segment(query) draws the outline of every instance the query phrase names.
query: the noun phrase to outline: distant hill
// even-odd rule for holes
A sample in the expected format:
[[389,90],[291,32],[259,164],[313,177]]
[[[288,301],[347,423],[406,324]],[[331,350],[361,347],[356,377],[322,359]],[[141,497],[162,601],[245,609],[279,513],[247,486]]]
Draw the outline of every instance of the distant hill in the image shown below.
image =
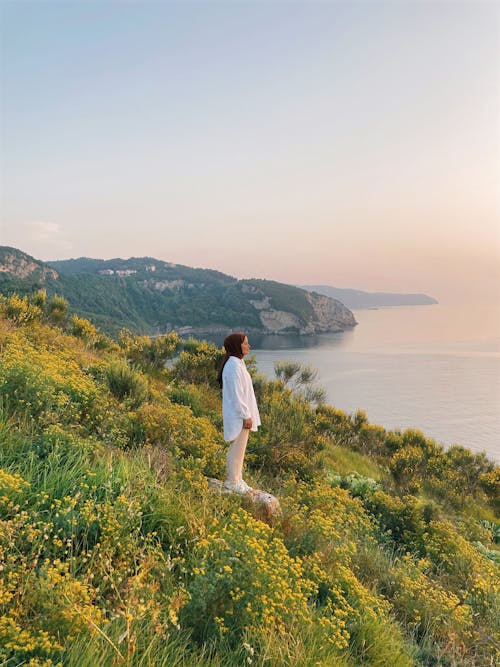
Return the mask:
[[58,275],[56,270],[50,267],[46,264],[17,249],[5,246],[0,246],[0,279],[4,284],[11,283],[26,287],[28,285],[37,285],[41,286],[51,279],[57,279]]
[[319,293],[338,300],[344,304],[350,309],[362,309],[394,306],[415,305],[429,305],[439,303],[436,299],[424,294],[405,294],[361,291],[352,289],[344,289],[326,285],[301,285],[300,287],[309,291]]
[[150,257],[109,260],[82,258],[43,263],[15,248],[0,247],[0,293],[8,294],[14,292],[28,294],[43,287],[49,295],[57,293],[67,298],[75,312],[89,319],[109,333],[116,334],[123,326],[140,333],[154,334],[172,330],[198,335],[240,329],[254,333],[298,333],[303,334],[338,331],[354,326],[356,322],[350,310],[337,300],[292,286],[261,279],[241,280],[214,270],[198,269],[159,260]]

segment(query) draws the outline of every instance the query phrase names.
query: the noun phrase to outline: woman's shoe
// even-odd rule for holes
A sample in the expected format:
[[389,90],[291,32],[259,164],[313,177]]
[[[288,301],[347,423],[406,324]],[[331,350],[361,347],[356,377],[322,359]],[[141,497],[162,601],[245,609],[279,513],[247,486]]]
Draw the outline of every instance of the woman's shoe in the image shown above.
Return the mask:
[[248,492],[253,490],[252,487],[250,487],[242,478],[239,483],[240,487],[244,489],[242,492],[244,493],[248,493]]

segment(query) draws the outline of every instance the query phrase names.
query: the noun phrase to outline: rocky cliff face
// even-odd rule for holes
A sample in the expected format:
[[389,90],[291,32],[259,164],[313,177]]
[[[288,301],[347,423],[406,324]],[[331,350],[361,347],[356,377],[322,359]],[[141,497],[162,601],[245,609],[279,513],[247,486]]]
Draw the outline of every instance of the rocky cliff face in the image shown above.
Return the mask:
[[47,278],[57,278],[59,274],[55,270],[38,262],[33,258],[12,248],[4,247],[0,253],[0,272],[9,274],[21,279],[25,279],[31,277],[35,277],[43,283]]
[[[135,327],[149,333],[174,329],[184,333],[201,334],[231,330],[240,330],[262,334],[311,334],[342,331],[356,324],[351,311],[338,300],[289,285],[262,279],[239,280],[216,271],[179,266],[148,258],[137,258],[106,260],[93,260],[89,258],[62,261],[50,266],[14,248],[0,246],[0,286],[25,282],[25,292],[44,284],[47,290],[56,289],[62,295],[71,294],[70,302],[76,313],[82,312],[111,320],[110,329],[113,333],[124,327]],[[85,276],[90,274],[93,278],[86,281]]]
[[287,311],[274,309],[269,306],[269,298],[251,302],[258,310],[264,333],[270,333],[274,334],[294,332],[303,335],[308,334],[332,332],[340,332],[357,324],[352,312],[339,301],[316,293],[307,293],[307,299],[312,307],[313,314],[307,318],[300,318],[296,315]]
[[260,317],[263,327],[263,333],[275,333],[295,331],[298,333],[309,333],[304,330],[304,325],[296,315],[285,311],[271,309],[267,310],[262,310],[260,313]]
[[307,297],[313,307],[316,316],[315,329],[318,332],[326,332],[341,331],[347,328],[355,326],[357,323],[352,312],[342,303],[335,299],[315,293],[308,293]]

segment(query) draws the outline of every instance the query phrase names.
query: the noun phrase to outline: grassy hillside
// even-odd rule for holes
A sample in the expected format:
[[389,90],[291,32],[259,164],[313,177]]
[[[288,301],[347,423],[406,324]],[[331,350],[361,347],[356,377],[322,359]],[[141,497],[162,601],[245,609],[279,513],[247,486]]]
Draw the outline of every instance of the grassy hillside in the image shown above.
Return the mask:
[[497,662],[500,469],[484,457],[457,446],[445,452],[419,431],[390,432],[369,423],[363,413],[348,415],[330,406],[311,404],[298,381],[301,369],[280,367],[280,380],[270,381],[256,374],[250,363],[264,426],[250,438],[245,479],[279,497],[283,513],[271,520],[244,498],[209,491],[207,476],[223,477],[226,446],[221,437],[221,404],[214,373],[222,352],[204,341],[180,341],[174,333],[153,340],[123,332],[117,343],[80,317],[69,318],[63,300],[47,300],[41,292],[30,298],[3,297],[0,301],[0,657],[5,666],[140,666],[273,666],[404,667],[414,665],[485,666]]

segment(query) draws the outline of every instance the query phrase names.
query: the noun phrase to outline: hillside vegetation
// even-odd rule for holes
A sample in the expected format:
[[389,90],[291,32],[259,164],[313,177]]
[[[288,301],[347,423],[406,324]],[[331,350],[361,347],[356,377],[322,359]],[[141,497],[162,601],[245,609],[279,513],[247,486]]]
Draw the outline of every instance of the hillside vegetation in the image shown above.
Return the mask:
[[498,592],[500,470],[484,457],[457,446],[444,451],[419,431],[391,432],[369,423],[362,412],[349,415],[321,402],[321,392],[310,391],[311,370],[281,363],[276,381],[260,376],[249,361],[264,426],[249,439],[246,480],[278,496],[283,512],[271,520],[243,497],[209,491],[207,476],[223,477],[226,447],[221,438],[221,400],[215,378],[222,351],[213,345],[168,334],[153,340],[124,331],[113,341],[85,319],[68,315],[67,301],[40,293],[0,298],[0,663],[8,666],[240,666],[409,667],[413,665],[478,666],[498,664]]
[[[298,333],[321,331],[341,331],[356,324],[352,313],[341,303],[286,284],[261,279],[241,280],[214,270],[198,269],[149,258],[136,258],[104,260],[84,258],[43,263],[16,249],[0,246],[0,294],[30,295],[43,287],[49,296],[62,295],[71,303],[71,307],[79,316],[87,318],[108,334],[117,336],[121,328],[126,327],[138,333],[151,335],[173,330],[183,330],[206,333],[213,330],[244,329],[250,332],[268,332],[263,315],[280,313],[283,320],[280,330]],[[324,316],[324,304],[321,299],[329,304],[328,315]],[[317,313],[314,305],[315,301],[319,303]]]

